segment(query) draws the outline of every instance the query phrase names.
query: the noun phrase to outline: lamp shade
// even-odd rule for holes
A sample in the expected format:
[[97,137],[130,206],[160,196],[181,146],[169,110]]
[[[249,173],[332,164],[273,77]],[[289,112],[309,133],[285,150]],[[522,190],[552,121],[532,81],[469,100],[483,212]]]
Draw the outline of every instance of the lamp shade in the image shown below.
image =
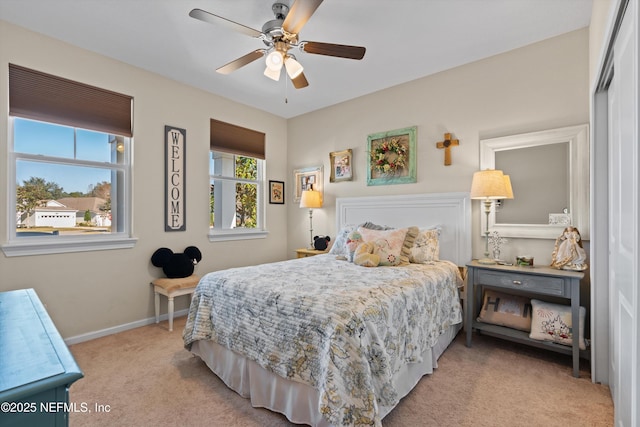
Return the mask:
[[303,69],[302,65],[296,60],[292,56],[287,56],[284,62],[285,67],[288,74],[291,79],[295,79],[297,77],[302,73]]
[[319,191],[311,190],[304,190],[301,195],[300,206],[302,208],[310,208],[308,209],[317,208],[322,208],[322,195]]
[[282,67],[284,60],[282,52],[278,50],[274,50],[267,55],[266,60],[266,66],[270,69],[275,71],[279,71]]
[[515,197],[514,196],[509,175],[503,175],[504,180],[507,193],[507,197],[504,198],[506,199],[512,199]]
[[470,195],[471,199],[503,199],[510,198],[503,172],[499,170],[482,170],[474,173],[472,183]]
[[276,70],[272,69],[271,68],[267,66],[264,72],[264,75],[270,78],[275,81],[279,81],[281,71],[280,69]]
[[266,56],[266,68],[264,72],[264,75],[276,81],[279,80],[284,59],[282,52],[278,50],[274,50]]

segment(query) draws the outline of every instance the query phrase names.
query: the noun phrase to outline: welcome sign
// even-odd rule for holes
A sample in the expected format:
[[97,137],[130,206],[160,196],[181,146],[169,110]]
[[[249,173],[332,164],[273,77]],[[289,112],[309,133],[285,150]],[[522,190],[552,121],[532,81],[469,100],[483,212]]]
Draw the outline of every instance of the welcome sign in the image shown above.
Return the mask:
[[169,126],[165,126],[165,231],[186,231],[186,225],[185,182],[186,152],[186,130]]

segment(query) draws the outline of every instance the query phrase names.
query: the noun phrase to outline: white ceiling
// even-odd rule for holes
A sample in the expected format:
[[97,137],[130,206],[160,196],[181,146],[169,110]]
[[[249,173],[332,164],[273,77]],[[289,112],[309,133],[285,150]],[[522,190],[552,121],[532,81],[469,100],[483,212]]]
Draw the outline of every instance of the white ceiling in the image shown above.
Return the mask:
[[[195,7],[259,30],[266,21],[274,19],[269,0],[0,0],[0,19],[228,98],[272,113],[285,118],[289,118],[561,34],[588,26],[590,21],[592,0],[324,0],[300,33],[300,40],[364,46],[368,49],[362,61],[343,59],[294,51],[309,83],[308,87],[297,90],[283,77],[278,83],[264,76],[264,61],[260,59],[228,75],[217,74],[215,69],[253,50],[265,47],[262,41],[228,29],[191,18],[187,13]],[[280,0],[289,4],[294,0]]]

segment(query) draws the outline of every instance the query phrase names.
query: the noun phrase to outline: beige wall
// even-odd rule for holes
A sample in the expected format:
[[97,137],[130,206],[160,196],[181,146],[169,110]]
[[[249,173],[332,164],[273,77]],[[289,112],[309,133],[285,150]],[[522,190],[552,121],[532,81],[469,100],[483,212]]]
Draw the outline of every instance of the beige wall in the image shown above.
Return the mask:
[[[7,95],[9,62],[134,96],[134,153],[133,186],[134,236],[139,239],[134,249],[8,258],[0,253],[0,291],[34,287],[61,333],[66,338],[142,320],[153,316],[153,295],[149,282],[152,278],[162,276],[162,271],[150,264],[150,256],[158,247],[168,247],[177,252],[190,245],[196,245],[203,252],[203,261],[195,268],[197,273],[234,266],[286,259],[286,209],[281,205],[267,205],[269,236],[265,239],[235,242],[208,242],[208,226],[208,157],[209,119],[213,117],[267,133],[267,179],[281,179],[287,170],[286,155],[286,120],[270,114],[244,106],[108,58],[83,50],[0,21],[0,99],[4,100],[0,105],[0,165],[7,165]],[[164,125],[176,126],[187,130],[187,231],[164,233],[164,145]],[[7,213],[3,202],[0,211],[0,243],[7,240]],[[7,201],[7,175],[4,171],[0,176],[0,200]],[[175,305],[178,310],[186,307],[186,296]],[[162,311],[166,313],[166,301],[163,297]]]
[[[139,240],[134,249],[11,258],[0,255],[0,291],[30,287],[35,288],[65,339],[153,317],[153,297],[148,281],[162,273],[148,262],[152,252],[162,245],[177,250],[196,244],[203,252],[203,261],[195,270],[200,274],[212,270],[294,257],[293,251],[308,244],[309,213],[293,204],[292,169],[320,165],[324,167],[325,206],[314,213],[314,233],[335,236],[335,197],[428,192],[469,191],[472,174],[479,168],[479,139],[488,138],[588,122],[588,30],[581,30],[308,114],[287,121],[127,65],[59,42],[0,21],[0,99],[7,99],[7,64],[11,62],[131,95],[135,97],[134,182],[134,234]],[[208,119],[212,117],[267,133],[267,179],[286,180],[286,205],[267,205],[268,239],[212,243],[206,237],[208,218]],[[412,184],[370,187],[366,185],[366,142],[368,134],[416,125],[418,129],[418,183]],[[187,129],[187,232],[164,233],[163,229],[163,129],[165,124]],[[329,152],[353,148],[355,180],[329,184]],[[525,252],[547,263],[554,245],[552,240],[512,239],[503,252],[508,257]],[[461,141],[453,150],[453,165],[443,167],[443,152],[434,146],[448,131]],[[473,256],[481,256],[483,249],[479,204],[473,203]],[[0,164],[7,164],[7,103],[1,103]],[[0,208],[0,243],[7,240],[7,213]],[[0,173],[0,200],[7,200],[7,175]],[[184,300],[176,308],[185,308]]]
[[[314,212],[314,233],[335,236],[335,197],[405,193],[469,191],[473,172],[479,169],[479,140],[488,138],[587,123],[589,119],[588,74],[589,61],[588,34],[587,28],[417,80],[288,120],[288,146],[289,172],[295,168],[324,165],[325,206]],[[417,183],[385,186],[366,186],[367,134],[417,125]],[[511,239],[502,254],[508,259],[524,253],[535,256],[537,263],[550,263],[554,240]],[[329,152],[347,149],[353,149],[354,181],[329,184]],[[288,252],[307,244],[309,223],[307,211],[289,203]],[[473,255],[480,258],[484,250],[479,202],[473,202]],[[436,149],[436,142],[442,140],[444,132],[451,132],[461,145],[452,149],[452,166],[443,166],[444,151]]]
[[605,46],[605,42],[607,39],[611,30],[608,24],[614,20],[609,17],[616,11],[619,0],[594,0],[593,2],[591,19],[589,29],[589,82],[593,85],[603,64],[602,64]]

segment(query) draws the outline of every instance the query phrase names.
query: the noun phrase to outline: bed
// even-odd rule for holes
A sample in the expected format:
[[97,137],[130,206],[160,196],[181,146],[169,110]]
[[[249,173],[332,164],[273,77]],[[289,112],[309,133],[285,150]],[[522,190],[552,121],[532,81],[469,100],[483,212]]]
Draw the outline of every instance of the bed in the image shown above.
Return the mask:
[[336,199],[336,227],[343,234],[358,224],[377,224],[402,229],[438,230],[439,260],[388,267],[366,268],[350,262],[333,249],[329,254],[208,273],[200,281],[193,296],[183,336],[185,347],[198,357],[233,390],[250,400],[254,407],[262,407],[284,414],[291,422],[316,426],[343,425],[377,425],[418,382],[437,367],[437,360],[462,327],[462,316],[458,291],[461,281],[459,268],[471,259],[470,202],[468,193],[434,193],[403,196],[340,198]]

